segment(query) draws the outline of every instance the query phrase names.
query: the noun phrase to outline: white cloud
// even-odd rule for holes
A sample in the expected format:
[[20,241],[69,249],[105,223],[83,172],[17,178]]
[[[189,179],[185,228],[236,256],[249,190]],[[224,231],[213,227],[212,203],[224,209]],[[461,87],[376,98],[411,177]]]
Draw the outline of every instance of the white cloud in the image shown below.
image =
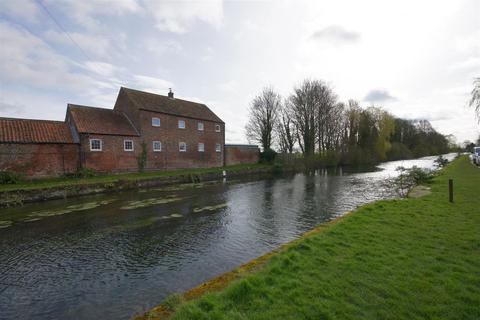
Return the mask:
[[75,87],[79,87],[87,84],[89,80],[85,76],[72,71],[67,59],[58,54],[41,39],[24,30],[5,22],[0,22],[0,41],[2,44],[2,50],[0,50],[0,74],[4,80],[15,81],[22,84],[27,84],[42,87],[48,86]]
[[173,84],[169,81],[159,78],[149,76],[141,75],[133,75],[134,80],[135,88],[149,92],[161,94],[165,95],[168,91],[169,88],[173,88]]
[[80,26],[90,29],[96,29],[103,23],[99,16],[117,16],[140,11],[141,8],[136,0],[119,0],[111,1],[99,0],[89,1],[67,0],[47,0],[46,5],[51,12],[53,7],[54,8],[63,12],[63,14],[69,16]]
[[[70,37],[75,41],[75,43],[64,33],[53,30],[49,30],[45,32],[44,36],[46,39],[55,43],[71,47],[73,50],[78,51],[80,50],[78,46],[88,55],[92,54],[96,56],[103,57],[108,57],[113,50],[110,40],[106,39],[103,37],[87,33],[69,32]],[[83,57],[81,53],[78,55]]]
[[348,30],[347,30],[341,26],[336,25],[332,25],[316,31],[312,34],[311,38],[318,41],[324,41],[336,43],[350,43],[357,42],[360,38],[360,33]]
[[39,13],[39,9],[35,2],[31,0],[20,0],[10,1],[6,0],[4,1],[0,1],[0,13],[4,14],[14,19],[20,19],[23,21],[34,22],[38,22]]
[[211,25],[217,28],[221,27],[223,16],[223,5],[222,0],[193,0],[191,1],[144,1],[144,5],[147,11],[151,13],[155,19],[156,23],[156,27],[160,30],[177,33],[185,33],[197,22],[203,22]]

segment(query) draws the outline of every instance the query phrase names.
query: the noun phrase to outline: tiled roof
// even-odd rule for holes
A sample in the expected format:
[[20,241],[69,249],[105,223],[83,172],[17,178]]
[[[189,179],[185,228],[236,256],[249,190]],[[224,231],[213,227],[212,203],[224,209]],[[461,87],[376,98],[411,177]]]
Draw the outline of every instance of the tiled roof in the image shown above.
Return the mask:
[[223,123],[223,121],[204,104],[194,102],[175,98],[170,98],[166,96],[136,90],[123,87],[120,89],[125,91],[132,102],[136,105],[138,109],[164,113],[179,116]]
[[79,133],[87,133],[113,135],[134,136],[139,136],[138,132],[133,126],[129,120],[123,113],[109,109],[84,106],[69,104],[68,107],[74,123]]
[[67,123],[59,121],[36,120],[24,119],[0,118],[0,142],[7,143],[75,143]]

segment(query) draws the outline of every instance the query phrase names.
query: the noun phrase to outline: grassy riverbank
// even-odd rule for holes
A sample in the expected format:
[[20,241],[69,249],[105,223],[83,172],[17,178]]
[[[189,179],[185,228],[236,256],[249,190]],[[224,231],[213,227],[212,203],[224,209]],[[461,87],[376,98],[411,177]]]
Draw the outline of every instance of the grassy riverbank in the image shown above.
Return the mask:
[[269,167],[271,165],[259,164],[245,164],[243,165],[238,165],[216,168],[177,169],[179,170],[151,172],[139,172],[122,174],[100,175],[84,178],[75,178],[65,177],[38,179],[25,181],[15,184],[8,184],[0,185],[0,192],[20,190],[30,190],[62,187],[86,185],[104,183],[115,183],[121,181],[140,181],[166,177],[170,177],[190,175],[196,175],[214,173],[220,172],[224,170],[232,172],[243,170],[263,168]]
[[[480,319],[480,170],[471,165],[465,156],[451,163],[433,182],[431,194],[422,198],[401,200],[381,201],[363,207],[342,219],[318,228],[274,254],[259,260],[260,270],[253,272],[255,263],[223,276],[186,294],[187,298],[196,297],[207,288],[223,288],[187,302],[174,303],[177,299],[169,299],[168,303],[152,311],[145,319],[169,316],[174,319]],[[448,203],[448,178],[453,178],[455,186],[455,203]]]

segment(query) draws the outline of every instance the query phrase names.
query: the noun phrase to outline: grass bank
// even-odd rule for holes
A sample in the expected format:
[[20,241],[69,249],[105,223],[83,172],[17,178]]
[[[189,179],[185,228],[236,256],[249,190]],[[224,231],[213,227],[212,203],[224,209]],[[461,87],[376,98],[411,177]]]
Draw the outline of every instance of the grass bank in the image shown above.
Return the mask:
[[136,181],[149,180],[158,178],[191,175],[197,175],[221,172],[224,170],[232,172],[243,170],[263,168],[269,167],[269,165],[259,164],[243,164],[217,168],[207,168],[181,169],[168,171],[146,172],[140,172],[120,174],[100,175],[84,178],[75,178],[63,177],[39,179],[25,181],[15,184],[8,184],[0,185],[0,192],[22,190],[28,190],[63,187],[70,186],[106,183],[113,183],[121,181]]
[[[465,156],[453,162],[431,184],[432,193],[422,198],[376,202],[365,206],[337,221],[321,226],[298,240],[267,256],[201,286],[184,295],[190,301],[184,302],[179,299],[168,299],[167,303],[151,311],[144,319],[166,318],[177,319],[480,319],[480,170],[471,165]],[[453,178],[455,186],[455,203],[448,203],[448,178]]]

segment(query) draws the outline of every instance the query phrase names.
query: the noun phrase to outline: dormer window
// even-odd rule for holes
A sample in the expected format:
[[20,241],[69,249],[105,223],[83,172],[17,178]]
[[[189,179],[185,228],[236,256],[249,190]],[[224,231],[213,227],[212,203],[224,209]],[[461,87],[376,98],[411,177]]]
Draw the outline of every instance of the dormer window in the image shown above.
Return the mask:
[[152,118],[152,126],[155,127],[160,127],[161,123],[160,118],[154,118],[156,117]]
[[178,128],[181,129],[185,129],[185,120],[178,120]]
[[221,130],[221,126],[218,124],[216,124],[215,127],[215,132],[220,132]]
[[198,130],[200,131],[204,131],[204,126],[203,122],[198,122]]

